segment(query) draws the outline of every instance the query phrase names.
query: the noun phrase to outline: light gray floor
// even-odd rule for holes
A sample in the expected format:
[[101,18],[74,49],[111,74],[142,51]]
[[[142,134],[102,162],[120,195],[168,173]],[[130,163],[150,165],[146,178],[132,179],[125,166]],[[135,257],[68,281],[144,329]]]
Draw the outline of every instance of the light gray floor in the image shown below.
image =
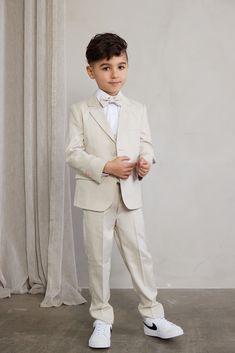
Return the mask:
[[110,303],[114,306],[115,318],[112,336],[112,347],[108,349],[92,349],[87,346],[88,339],[92,331],[92,319],[89,314],[90,292],[84,289],[81,293],[89,302],[81,305],[73,306],[62,305],[58,308],[40,308],[38,304],[42,301],[43,295],[14,295],[10,298],[0,299],[0,353],[75,353],[95,352],[130,353],[165,353],[169,352],[182,353],[235,353],[235,289],[159,289],[158,299],[164,306],[167,319],[181,325],[185,332],[184,336],[169,340],[162,340],[157,338],[144,336],[142,322],[137,309],[138,301],[134,290],[119,289],[111,290],[111,298]]

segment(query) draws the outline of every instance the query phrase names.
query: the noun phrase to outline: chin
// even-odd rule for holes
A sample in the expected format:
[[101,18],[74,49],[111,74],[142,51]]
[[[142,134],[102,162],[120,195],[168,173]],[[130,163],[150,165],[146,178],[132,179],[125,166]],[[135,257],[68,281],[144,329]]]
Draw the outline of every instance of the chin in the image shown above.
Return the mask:
[[121,89],[121,87],[117,87],[119,88],[116,88],[111,91],[113,94],[117,94]]
[[106,92],[109,93],[107,94],[114,96],[118,94],[119,90],[111,91],[110,90]]

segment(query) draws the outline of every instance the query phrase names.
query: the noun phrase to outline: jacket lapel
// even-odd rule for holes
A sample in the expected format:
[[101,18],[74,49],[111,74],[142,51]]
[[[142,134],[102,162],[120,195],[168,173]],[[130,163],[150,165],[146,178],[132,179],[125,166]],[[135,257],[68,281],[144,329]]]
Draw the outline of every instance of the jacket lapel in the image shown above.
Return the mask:
[[[91,116],[100,126],[113,141],[116,144],[116,140],[110,127],[106,117],[100,104],[98,100],[95,95],[88,99],[88,103],[89,111]],[[131,103],[129,99],[123,95],[122,96],[123,103],[120,110],[117,135],[117,139],[118,141],[118,136],[121,132],[126,130],[129,109],[132,107]]]
[[117,142],[119,138],[119,135],[123,134],[123,132],[126,132],[128,124],[128,118],[130,115],[131,111],[130,111],[132,107],[131,104],[130,100],[124,96],[122,96],[123,102],[120,110],[118,126],[117,137]]
[[88,103],[89,111],[91,116],[100,126],[113,141],[114,142],[116,143],[116,141],[111,129],[109,125],[106,117],[100,104],[98,100],[95,96],[92,96],[92,97],[88,99]]

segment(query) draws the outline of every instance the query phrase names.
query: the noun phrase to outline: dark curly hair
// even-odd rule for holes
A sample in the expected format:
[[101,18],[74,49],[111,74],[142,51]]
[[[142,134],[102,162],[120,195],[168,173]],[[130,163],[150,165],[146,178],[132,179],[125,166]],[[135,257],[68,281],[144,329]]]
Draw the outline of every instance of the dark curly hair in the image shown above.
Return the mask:
[[127,54],[127,45],[126,41],[116,34],[112,33],[102,33],[94,36],[89,43],[86,50],[86,56],[88,64],[91,64],[99,60],[107,58],[107,60],[111,59],[114,56],[119,56],[123,53]]

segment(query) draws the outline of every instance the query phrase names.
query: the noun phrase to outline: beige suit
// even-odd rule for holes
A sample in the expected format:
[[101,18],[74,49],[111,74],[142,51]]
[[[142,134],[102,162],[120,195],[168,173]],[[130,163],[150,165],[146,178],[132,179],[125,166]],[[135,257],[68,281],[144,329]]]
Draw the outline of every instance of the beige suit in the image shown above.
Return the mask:
[[109,303],[110,294],[109,281],[111,262],[112,243],[114,238],[132,279],[133,286],[139,297],[139,311],[142,317],[164,317],[164,312],[162,305],[156,301],[157,289],[154,278],[151,256],[146,246],[142,208],[141,182],[135,171],[125,180],[119,179],[113,176],[104,176],[102,172],[106,162],[121,156],[128,156],[131,162],[137,161],[139,157],[143,157],[151,164],[156,162],[151,141],[151,136],[145,106],[139,103],[123,97],[123,103],[120,111],[117,138],[115,139],[97,97],[93,96],[89,99],[71,106],[69,122],[66,138],[66,160],[76,171],[76,184],[74,200],[74,205],[83,209],[84,241],[85,248],[88,259],[89,279],[89,285],[91,296],[90,313],[92,317],[105,321],[112,324],[114,320],[113,309]]
[[[119,156],[127,155],[132,163],[142,156],[151,163],[155,163],[155,159],[152,146],[150,133],[145,106],[141,104],[124,97],[120,113],[118,131],[116,141],[99,102],[95,96],[93,96],[86,101],[72,105],[66,144],[66,160],[70,166],[77,170],[76,179],[76,187],[74,201],[74,205],[86,210],[103,211],[110,206],[114,195],[117,178],[110,176],[106,177],[102,175],[102,171],[106,162],[111,160]],[[128,209],[136,209],[142,206],[141,193],[141,183],[134,171],[131,176],[126,180],[120,180],[123,200]]]

